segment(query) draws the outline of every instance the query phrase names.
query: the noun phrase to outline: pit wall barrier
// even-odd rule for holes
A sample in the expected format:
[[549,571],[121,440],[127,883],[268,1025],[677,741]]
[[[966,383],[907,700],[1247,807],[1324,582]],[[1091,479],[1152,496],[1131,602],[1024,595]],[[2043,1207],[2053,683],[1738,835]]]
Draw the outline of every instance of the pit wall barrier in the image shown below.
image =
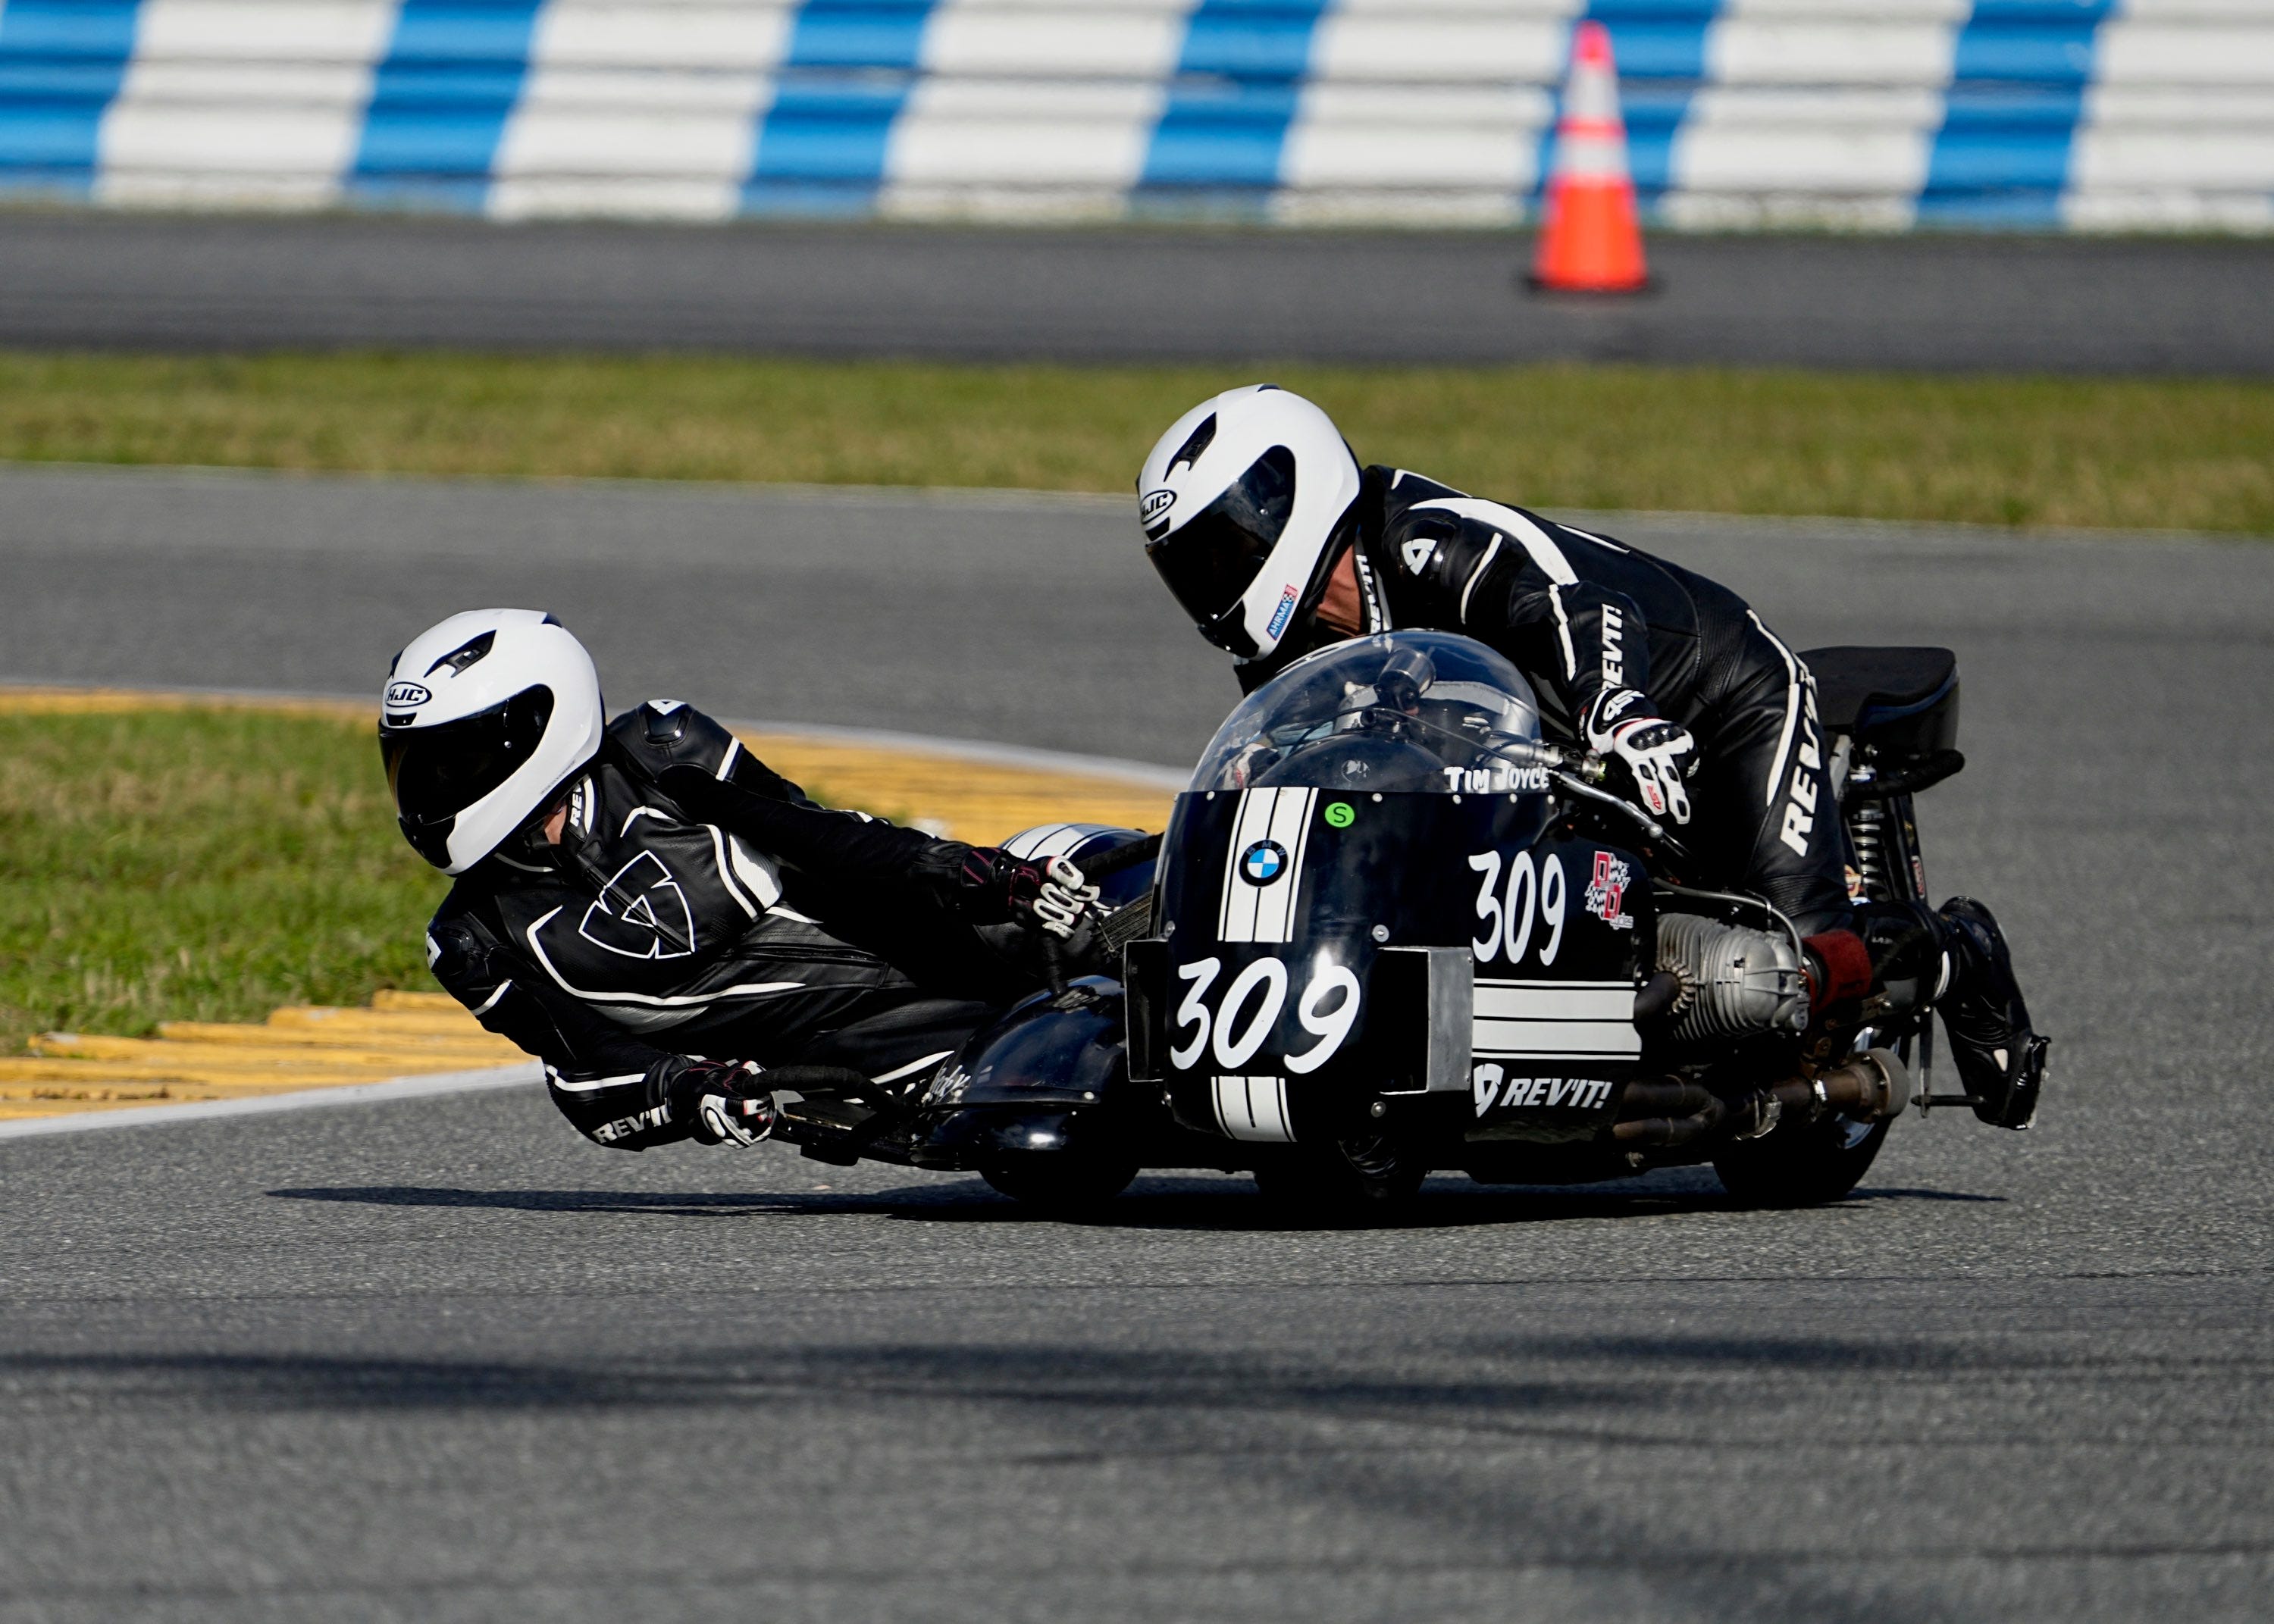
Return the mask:
[[581,215],[709,221],[755,215],[1028,220],[1210,218],[1298,223],[1511,224],[1535,217],[1572,26],[1594,18],[1613,33],[1641,202],[1657,225],[1709,229],[1776,227],[2274,229],[2274,0],[0,0],[0,199],[162,208],[440,210],[516,219]]

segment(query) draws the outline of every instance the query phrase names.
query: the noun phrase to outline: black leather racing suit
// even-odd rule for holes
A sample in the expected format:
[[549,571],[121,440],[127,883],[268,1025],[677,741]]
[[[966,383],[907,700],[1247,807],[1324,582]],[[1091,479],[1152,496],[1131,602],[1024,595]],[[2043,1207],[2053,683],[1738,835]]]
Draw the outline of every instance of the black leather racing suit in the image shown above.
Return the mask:
[[[994,1010],[1036,983],[986,944],[951,906],[964,846],[855,813],[823,809],[757,760],[719,724],[682,704],[659,700],[621,715],[607,726],[600,754],[571,787],[566,831],[557,847],[522,837],[458,879],[428,929],[429,955],[435,977],[484,1024],[544,1061],[553,1101],[576,1127],[599,1144],[635,1150],[689,1136],[667,1101],[669,1071],[683,1056],[849,1067],[884,1082],[915,1071],[950,1053]],[[765,846],[686,816],[657,783],[670,766],[692,766],[765,798]]]
[[[1548,733],[1575,743],[1586,707],[1607,684],[1646,692],[1660,717],[1685,726],[1697,740],[1701,763],[1692,786],[1693,823],[1681,836],[1721,883],[1746,886],[1783,910],[1806,936],[1849,925],[1844,846],[1836,806],[1828,790],[1812,682],[1803,665],[1739,597],[1716,583],[1615,541],[1470,495],[1409,472],[1376,466],[1366,469],[1357,509],[1357,560],[1368,632],[1404,628],[1459,631],[1496,648],[1534,681]],[[1304,638],[1290,637],[1268,662],[1243,662],[1240,680],[1248,689],[1336,635],[1313,625]]]

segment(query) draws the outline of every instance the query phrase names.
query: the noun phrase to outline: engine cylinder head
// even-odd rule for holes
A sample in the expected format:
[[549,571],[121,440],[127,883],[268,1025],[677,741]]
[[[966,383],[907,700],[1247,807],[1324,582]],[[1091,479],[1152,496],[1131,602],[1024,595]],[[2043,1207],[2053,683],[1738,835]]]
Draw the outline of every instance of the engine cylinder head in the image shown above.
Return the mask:
[[1683,1042],[1736,1037],[1773,1031],[1799,1032],[1808,1026],[1809,1006],[1806,981],[1796,944],[1788,936],[1720,922],[1694,914],[1664,914],[1658,920],[1657,967],[1680,977],[1689,996],[1670,1028],[1670,1036]]

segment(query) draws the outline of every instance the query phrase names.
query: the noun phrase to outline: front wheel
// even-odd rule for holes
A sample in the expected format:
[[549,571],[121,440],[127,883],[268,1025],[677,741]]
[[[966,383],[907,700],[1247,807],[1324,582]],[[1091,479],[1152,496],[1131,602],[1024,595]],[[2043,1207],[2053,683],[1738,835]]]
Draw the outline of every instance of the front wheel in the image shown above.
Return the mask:
[[1832,1202],[1847,1195],[1865,1175],[1887,1137],[1892,1120],[1866,1123],[1833,1115],[1811,1121],[1789,1120],[1760,1139],[1731,1143],[1713,1157],[1713,1165],[1725,1189],[1742,1205],[1758,1207],[1800,1207]]
[[1367,1135],[1316,1147],[1302,1146],[1258,1164],[1254,1173],[1260,1192],[1269,1202],[1291,1215],[1311,1222],[1363,1222],[1390,1216],[1412,1202],[1429,1170],[1426,1163],[1384,1135]]
[[1122,1192],[1134,1179],[1140,1169],[1134,1162],[1060,1151],[1010,1154],[980,1168],[982,1178],[999,1193],[1035,1210],[1058,1215],[1076,1215],[1100,1207]]

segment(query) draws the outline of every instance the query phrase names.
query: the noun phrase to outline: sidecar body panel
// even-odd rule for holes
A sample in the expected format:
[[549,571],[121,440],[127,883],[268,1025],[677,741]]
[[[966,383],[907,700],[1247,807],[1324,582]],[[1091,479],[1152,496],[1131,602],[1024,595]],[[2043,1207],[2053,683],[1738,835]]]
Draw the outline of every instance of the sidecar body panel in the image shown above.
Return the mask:
[[1590,1138],[1610,1121],[1617,1084],[1634,1071],[1642,1047],[1632,1020],[1634,994],[1653,947],[1650,890],[1640,859],[1612,846],[1548,836],[1543,793],[1337,793],[1310,787],[1188,793],[1177,803],[1158,887],[1158,938],[1131,948],[1132,1040],[1139,1077],[1159,1080],[1180,1124],[1240,1141],[1284,1142],[1336,1136],[1389,1117],[1435,1133],[1554,1140]]

